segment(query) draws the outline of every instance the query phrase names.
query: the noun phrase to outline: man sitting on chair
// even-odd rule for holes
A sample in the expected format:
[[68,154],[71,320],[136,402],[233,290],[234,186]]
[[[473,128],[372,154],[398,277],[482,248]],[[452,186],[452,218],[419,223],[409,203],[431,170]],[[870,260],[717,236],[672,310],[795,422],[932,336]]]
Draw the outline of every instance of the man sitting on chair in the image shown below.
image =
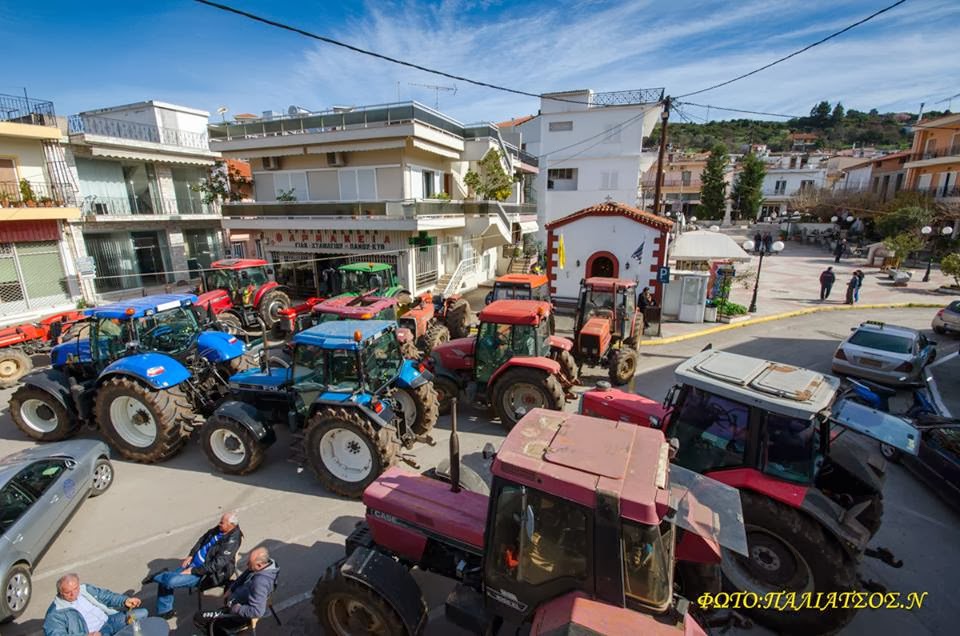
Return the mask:
[[214,636],[227,636],[250,625],[254,619],[258,619],[266,615],[268,599],[274,588],[279,571],[275,562],[271,560],[267,548],[259,547],[251,551],[247,560],[247,569],[234,581],[229,585],[224,596],[224,607],[218,610],[197,613],[194,622],[196,626]]

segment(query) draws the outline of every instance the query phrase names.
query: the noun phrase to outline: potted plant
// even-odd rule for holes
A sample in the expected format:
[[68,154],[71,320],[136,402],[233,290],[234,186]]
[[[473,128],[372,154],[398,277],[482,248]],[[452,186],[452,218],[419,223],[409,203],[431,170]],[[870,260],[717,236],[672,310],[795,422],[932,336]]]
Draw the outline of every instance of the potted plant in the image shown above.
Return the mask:
[[291,188],[288,190],[280,190],[277,195],[277,200],[283,202],[296,202],[295,189]]
[[19,183],[22,201],[25,202],[28,207],[35,207],[36,205],[35,196],[31,184],[24,178],[22,178]]
[[44,196],[39,199],[39,204],[45,207],[53,207],[53,199],[48,196]]
[[715,304],[720,322],[728,323],[733,322],[736,318],[747,315],[747,308],[742,305],[726,300],[722,300]]
[[10,204],[10,195],[6,192],[0,192],[0,208],[7,207],[12,207]]

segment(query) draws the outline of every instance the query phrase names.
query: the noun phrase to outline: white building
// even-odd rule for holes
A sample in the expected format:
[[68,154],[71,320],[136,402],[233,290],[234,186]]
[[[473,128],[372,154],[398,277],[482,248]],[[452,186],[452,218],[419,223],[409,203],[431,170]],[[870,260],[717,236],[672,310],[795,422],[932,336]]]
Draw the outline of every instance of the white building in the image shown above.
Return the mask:
[[541,98],[540,113],[536,116],[518,125],[522,149],[539,159],[539,171],[535,183],[539,225],[542,229],[549,222],[607,200],[619,201],[632,206],[640,206],[642,201],[641,175],[648,170],[657,157],[657,147],[643,148],[643,138],[650,135],[662,112],[662,88],[596,93],[589,89],[547,94]]
[[824,163],[825,157],[796,154],[786,154],[765,157],[766,171],[762,186],[763,199],[760,216],[774,215],[783,216],[790,210],[790,201],[803,193],[811,193],[827,186],[827,169]]

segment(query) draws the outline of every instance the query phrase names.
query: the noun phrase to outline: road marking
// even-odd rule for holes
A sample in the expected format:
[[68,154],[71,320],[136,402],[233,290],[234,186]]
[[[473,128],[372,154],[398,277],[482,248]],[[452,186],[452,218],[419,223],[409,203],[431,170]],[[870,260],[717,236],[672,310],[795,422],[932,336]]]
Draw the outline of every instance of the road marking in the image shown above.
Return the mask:
[[290,597],[279,603],[274,604],[274,610],[279,613],[298,605],[310,599],[312,595],[312,591],[309,591]]

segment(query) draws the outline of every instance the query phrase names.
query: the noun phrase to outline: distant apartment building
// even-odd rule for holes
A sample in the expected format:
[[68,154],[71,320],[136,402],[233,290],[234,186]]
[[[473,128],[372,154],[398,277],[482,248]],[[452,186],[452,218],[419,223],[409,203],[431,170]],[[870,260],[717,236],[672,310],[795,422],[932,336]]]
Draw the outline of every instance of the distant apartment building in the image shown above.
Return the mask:
[[[702,175],[711,153],[701,153],[678,151],[669,151],[666,156],[665,166],[661,188],[662,210],[673,215],[681,213],[688,217],[695,214],[701,202]],[[652,208],[658,168],[656,160],[642,176],[641,208]],[[735,157],[730,157],[730,161],[724,175],[724,180],[728,183],[727,191],[728,197],[731,190],[734,174]]]
[[[634,207],[643,205],[644,191],[641,179],[656,159],[658,147],[644,148],[643,139],[651,134],[662,113],[663,89],[640,89],[614,92],[597,92],[582,90],[546,94],[541,97],[539,114],[516,126],[522,136],[522,149],[540,158],[539,173],[535,179],[538,219],[541,226],[580,210],[608,200],[618,201]],[[652,194],[645,197],[650,204]]]
[[74,263],[75,247],[65,236],[63,224],[80,216],[75,190],[65,163],[61,142],[64,132],[54,110],[53,102],[9,95],[0,95],[0,325],[31,320],[39,316],[74,307],[80,295]]
[[960,202],[960,184],[957,179],[960,174],[960,113],[928,120],[924,120],[914,127],[914,137],[910,156],[903,166],[906,171],[906,188],[912,190],[926,193],[943,202],[956,203]]
[[827,178],[826,157],[816,155],[794,154],[764,156],[766,172],[762,185],[762,200],[760,216],[783,216],[792,210],[791,201],[805,193],[812,193],[827,186]]
[[69,118],[69,160],[81,196],[81,217],[71,223],[71,229],[79,238],[81,257],[90,257],[95,271],[95,289],[87,291],[101,297],[186,282],[196,276],[196,270],[223,256],[223,242],[218,206],[204,203],[196,187],[204,181],[220,155],[210,150],[207,136],[208,112],[157,101],[142,102],[82,112]]
[[[237,122],[209,125],[210,147],[225,158],[249,160],[253,183],[252,200],[223,205],[223,220],[234,256],[264,258],[273,263],[278,280],[292,288],[295,295],[312,296],[325,289],[335,266],[350,262],[383,262],[392,265],[402,285],[413,291],[449,291],[477,285],[508,265],[515,246],[538,229],[535,206],[526,201],[525,191],[537,170],[537,161],[504,138],[496,124],[484,123],[466,125],[417,101],[310,112],[292,106],[286,115],[269,111]],[[479,161],[496,149],[502,170],[516,180],[506,201],[480,200],[464,181],[469,170],[479,171]]]
[[905,187],[906,173],[905,165],[911,155],[911,151],[904,151],[881,156],[868,158],[855,164],[846,166],[842,171],[841,175],[833,185],[834,190],[840,190],[852,192],[868,192],[874,194],[882,203],[892,198]]

